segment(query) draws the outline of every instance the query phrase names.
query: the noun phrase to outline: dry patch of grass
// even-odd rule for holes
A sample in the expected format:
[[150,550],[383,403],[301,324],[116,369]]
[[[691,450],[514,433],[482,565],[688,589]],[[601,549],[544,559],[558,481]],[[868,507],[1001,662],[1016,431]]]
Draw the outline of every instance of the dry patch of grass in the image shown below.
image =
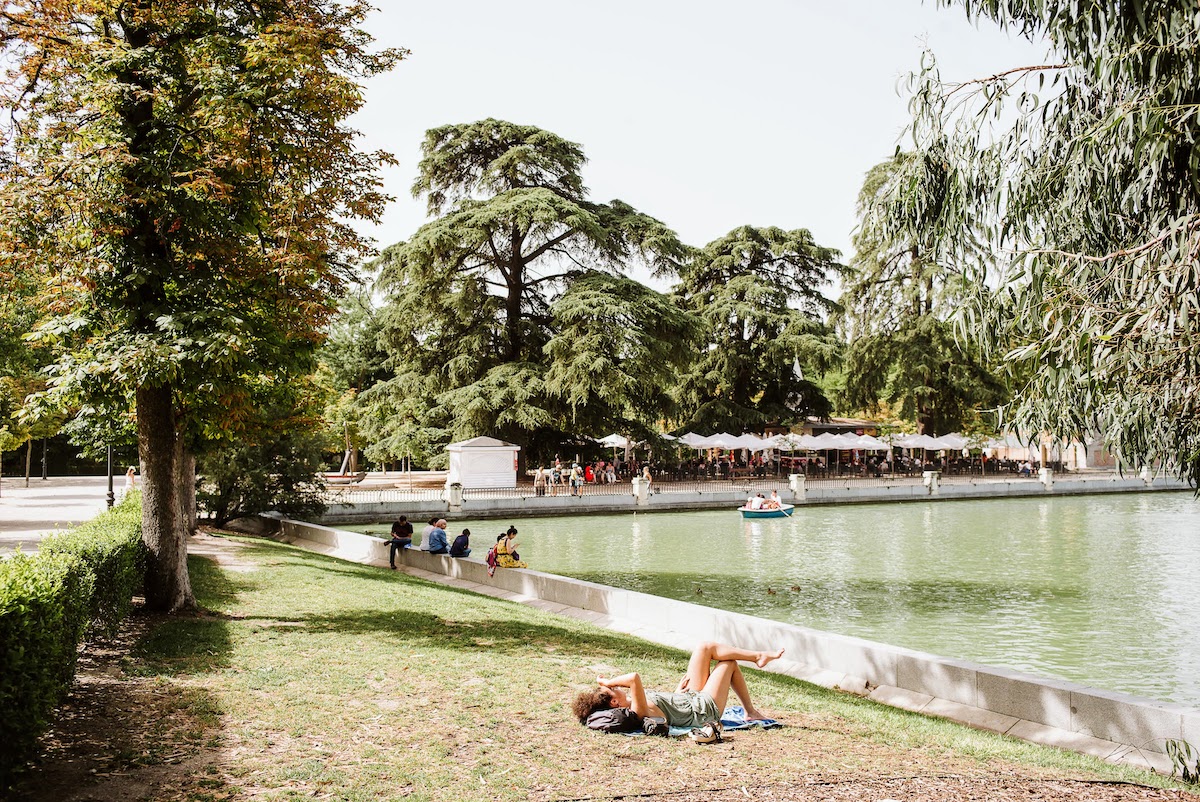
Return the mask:
[[[348,564],[270,542],[241,542],[227,569],[205,558],[192,558],[193,582],[205,614],[143,621],[106,671],[105,691],[91,695],[85,680],[71,706],[90,711],[91,721],[64,719],[47,761],[21,789],[24,799],[220,799],[467,800],[620,798],[719,799],[965,798],[982,787],[1011,788],[1015,798],[1080,798],[1081,789],[1161,795],[1110,798],[1175,799],[1178,792],[1122,785],[1061,784],[1062,778],[1170,784],[1160,778],[891,709],[779,676],[750,671],[749,682],[761,706],[789,724],[784,730],[736,732],[723,744],[701,748],[686,741],[601,735],[584,730],[569,716],[569,699],[604,667],[639,670],[653,686],[673,686],[686,664],[686,654],[515,604],[423,582],[400,573]],[[70,794],[46,790],[89,760]],[[54,762],[53,755],[75,756],[72,763]]]

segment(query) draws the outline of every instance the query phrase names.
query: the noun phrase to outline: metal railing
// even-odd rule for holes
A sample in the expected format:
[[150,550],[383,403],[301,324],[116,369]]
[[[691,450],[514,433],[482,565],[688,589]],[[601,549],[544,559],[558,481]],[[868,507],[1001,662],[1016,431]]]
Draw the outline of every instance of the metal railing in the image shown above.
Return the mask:
[[435,502],[444,500],[444,488],[416,488],[410,489],[388,488],[369,488],[331,487],[327,489],[326,500],[328,504],[340,504],[361,505],[392,502],[397,503]]
[[[530,484],[521,484],[514,488],[463,488],[463,500],[474,498],[507,498],[568,497],[572,495],[572,490],[567,484],[547,485],[540,494],[537,488]],[[632,485],[627,482],[586,484],[577,490],[579,496],[632,496]]]
[[[791,497],[789,484],[785,477],[742,477],[677,481],[655,478],[650,486],[654,494],[697,495],[734,492],[744,494],[777,492],[786,498]],[[370,488],[333,486],[327,489],[326,500],[329,504],[364,505],[384,503],[406,503],[445,502],[447,498],[445,488]],[[814,471],[806,475],[805,484],[810,488],[833,487],[876,487],[921,485],[924,480],[921,472],[875,474],[822,472]],[[531,499],[541,497],[569,497],[573,494],[567,485],[547,486],[542,494],[531,484],[520,484],[515,487],[501,488],[463,488],[463,499]],[[1022,481],[1035,483],[1041,480],[1036,476],[1024,476],[1006,471],[982,475],[977,473],[941,474],[939,482],[943,484],[959,484]],[[586,484],[579,489],[580,496],[633,496],[632,484],[626,480],[613,483]]]

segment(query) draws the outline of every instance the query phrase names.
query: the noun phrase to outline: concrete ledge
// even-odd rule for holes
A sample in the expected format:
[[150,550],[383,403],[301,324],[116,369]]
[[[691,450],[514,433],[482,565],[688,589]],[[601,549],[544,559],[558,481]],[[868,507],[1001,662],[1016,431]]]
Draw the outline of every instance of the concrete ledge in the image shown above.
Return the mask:
[[[408,549],[398,555],[407,572],[498,598],[512,599],[686,650],[700,640],[734,642],[751,649],[786,647],[786,656],[768,669],[828,687],[866,695],[880,702],[1033,741],[1158,770],[1171,767],[1163,754],[1167,738],[1200,741],[1200,710],[914,651],[874,642],[525,569],[498,569],[492,578],[480,559],[459,559]],[[388,546],[379,538],[291,520],[265,518],[238,528],[274,537],[316,551],[360,563],[387,566]]]
[[[986,498],[1191,490],[1186,483],[1173,477],[1157,477],[1148,483],[1139,477],[1106,475],[1057,476],[1049,489],[1036,479],[984,480],[943,479],[935,496],[922,483],[907,481],[894,484],[862,484],[857,481],[805,483],[805,498],[790,498],[797,506],[902,501],[930,501]],[[708,487],[705,492],[651,492],[644,505],[639,505],[632,493],[616,495],[549,496],[521,495],[499,498],[474,498],[468,495],[456,516],[483,519],[502,518],[518,512],[522,517],[709,509],[726,509],[745,501],[745,489],[724,489]],[[394,519],[402,513],[414,521],[447,514],[449,508],[445,499],[417,499],[404,501],[370,502],[355,504],[333,503],[319,521],[326,524],[371,523]]]

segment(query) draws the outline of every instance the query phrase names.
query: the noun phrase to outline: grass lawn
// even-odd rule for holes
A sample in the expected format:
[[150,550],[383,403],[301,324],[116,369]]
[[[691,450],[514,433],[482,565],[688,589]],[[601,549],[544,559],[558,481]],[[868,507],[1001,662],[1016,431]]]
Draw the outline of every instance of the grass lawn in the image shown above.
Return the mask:
[[140,702],[112,705],[109,760],[100,775],[156,768],[147,796],[157,799],[517,800],[600,797],[674,790],[760,788],[842,778],[936,777],[1125,780],[1171,788],[1162,777],[892,709],[778,675],[751,670],[746,675],[759,707],[789,724],[784,730],[735,732],[727,743],[702,747],[685,740],[592,734],[572,719],[568,702],[598,674],[638,669],[651,687],[673,687],[686,665],[687,654],[521,605],[440,586],[391,571],[345,563],[269,541],[231,540],[239,563],[224,568],[205,558],[191,557],[192,582],[205,614],[164,619],[145,629],[123,660],[118,685],[141,687]]

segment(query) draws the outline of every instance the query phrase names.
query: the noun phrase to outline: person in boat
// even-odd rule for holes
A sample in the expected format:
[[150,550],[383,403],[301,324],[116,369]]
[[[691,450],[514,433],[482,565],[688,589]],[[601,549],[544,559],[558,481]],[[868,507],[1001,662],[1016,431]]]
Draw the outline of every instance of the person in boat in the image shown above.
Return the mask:
[[745,508],[749,510],[760,510],[763,506],[763,499],[761,494],[752,494],[747,500]]
[[770,497],[766,502],[766,506],[771,509],[780,509],[782,506],[782,502],[776,490],[773,490]]
[[580,693],[572,703],[572,711],[582,724],[595,711],[625,706],[641,717],[654,716],[665,718],[669,726],[689,728],[698,727],[711,720],[719,720],[731,689],[744,707],[748,721],[767,718],[753,706],[747,684],[738,661],[752,662],[760,668],[781,657],[784,649],[771,652],[746,650],[708,640],[698,645],[691,654],[686,672],[673,693],[645,689],[639,674],[635,672],[609,678],[597,677],[597,687]]

